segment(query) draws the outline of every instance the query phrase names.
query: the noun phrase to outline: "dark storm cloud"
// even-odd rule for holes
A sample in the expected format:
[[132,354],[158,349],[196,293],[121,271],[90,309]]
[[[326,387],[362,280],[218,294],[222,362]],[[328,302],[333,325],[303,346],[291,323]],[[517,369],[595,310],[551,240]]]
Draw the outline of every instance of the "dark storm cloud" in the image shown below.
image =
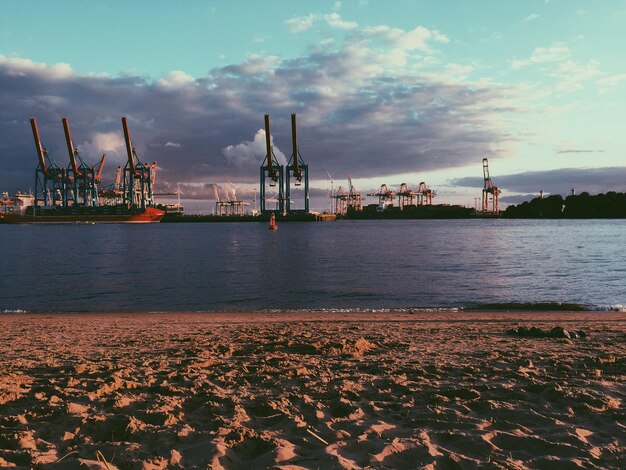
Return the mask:
[[[505,103],[505,90],[487,86],[464,85],[431,75],[393,76],[385,74],[385,58],[360,44],[347,44],[335,52],[314,52],[297,60],[281,61],[272,57],[254,59],[212,71],[208,76],[195,80],[181,72],[173,72],[154,82],[138,76],[78,76],[67,67],[36,64],[26,60],[0,57],[0,157],[1,162],[0,189],[31,186],[37,161],[28,119],[37,117],[43,142],[59,165],[66,166],[68,159],[60,117],[69,116],[74,141],[87,164],[96,164],[104,151],[108,156],[104,181],[111,181],[116,165],[123,165],[126,157],[120,121],[122,115],[128,116],[133,143],[144,162],[158,161],[157,183],[170,188],[177,182],[211,183],[231,180],[240,183],[256,183],[260,165],[265,155],[263,113],[270,112],[275,153],[291,156],[290,113],[297,112],[300,152],[311,169],[311,178],[324,179],[327,169],[334,174],[350,174],[355,178],[434,170],[459,166],[475,160],[477,155],[491,157],[513,140],[497,126],[502,114],[513,111]],[[201,184],[194,192],[209,191]]]
[[[592,194],[603,193],[610,191],[622,192],[626,191],[626,167],[608,167],[604,168],[591,168],[587,169],[575,168],[569,168],[538,172],[528,172],[511,175],[500,175],[494,179],[495,184],[502,190],[523,193],[532,193],[538,196],[540,190],[552,194],[559,194],[563,196],[568,195],[572,187],[576,188],[577,194],[585,191]],[[453,186],[483,188],[483,178],[467,177],[451,180]]]

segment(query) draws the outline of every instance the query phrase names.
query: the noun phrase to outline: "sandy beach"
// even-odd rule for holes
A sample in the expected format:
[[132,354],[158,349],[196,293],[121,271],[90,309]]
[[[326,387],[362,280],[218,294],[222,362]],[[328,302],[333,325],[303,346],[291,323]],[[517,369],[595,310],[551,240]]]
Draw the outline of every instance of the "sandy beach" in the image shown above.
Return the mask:
[[[424,312],[420,313],[60,314],[0,314],[0,467],[45,468],[242,468],[626,468],[626,313],[500,313]],[[586,334],[578,339],[521,337],[507,334],[507,330],[524,325],[549,330],[556,326]]]

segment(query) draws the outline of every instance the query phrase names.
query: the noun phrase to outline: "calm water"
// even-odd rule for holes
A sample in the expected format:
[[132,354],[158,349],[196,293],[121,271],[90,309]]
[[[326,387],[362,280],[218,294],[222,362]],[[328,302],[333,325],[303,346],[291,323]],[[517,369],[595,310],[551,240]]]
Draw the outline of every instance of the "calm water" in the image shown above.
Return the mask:
[[182,311],[234,311],[278,309],[354,309],[445,308],[497,303],[554,302],[576,303],[598,308],[626,306],[626,220],[583,221],[431,220],[427,221],[343,221],[332,223],[282,223],[277,232],[270,232],[264,223],[117,225],[1,225],[0,311]]

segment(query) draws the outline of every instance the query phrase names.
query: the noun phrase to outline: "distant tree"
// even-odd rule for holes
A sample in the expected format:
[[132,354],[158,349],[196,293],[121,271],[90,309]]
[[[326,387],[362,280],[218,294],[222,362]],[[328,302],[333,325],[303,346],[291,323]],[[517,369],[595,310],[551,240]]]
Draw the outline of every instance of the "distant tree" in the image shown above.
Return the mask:
[[605,194],[591,195],[586,191],[578,195],[569,195],[564,199],[559,195],[552,195],[543,199],[537,198],[519,205],[511,205],[502,213],[503,217],[512,218],[626,218],[626,193],[619,193],[612,191]]

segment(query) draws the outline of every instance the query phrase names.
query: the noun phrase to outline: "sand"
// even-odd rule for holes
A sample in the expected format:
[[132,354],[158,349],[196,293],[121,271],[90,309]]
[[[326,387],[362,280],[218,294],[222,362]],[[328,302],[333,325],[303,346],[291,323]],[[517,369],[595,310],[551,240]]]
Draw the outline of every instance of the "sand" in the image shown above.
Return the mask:
[[[436,313],[168,314],[0,314],[0,466],[51,468],[246,468],[626,468],[626,315],[622,313]],[[559,325],[570,331],[584,330],[587,336],[579,339],[524,338],[507,335],[507,329],[522,325],[548,329]]]

